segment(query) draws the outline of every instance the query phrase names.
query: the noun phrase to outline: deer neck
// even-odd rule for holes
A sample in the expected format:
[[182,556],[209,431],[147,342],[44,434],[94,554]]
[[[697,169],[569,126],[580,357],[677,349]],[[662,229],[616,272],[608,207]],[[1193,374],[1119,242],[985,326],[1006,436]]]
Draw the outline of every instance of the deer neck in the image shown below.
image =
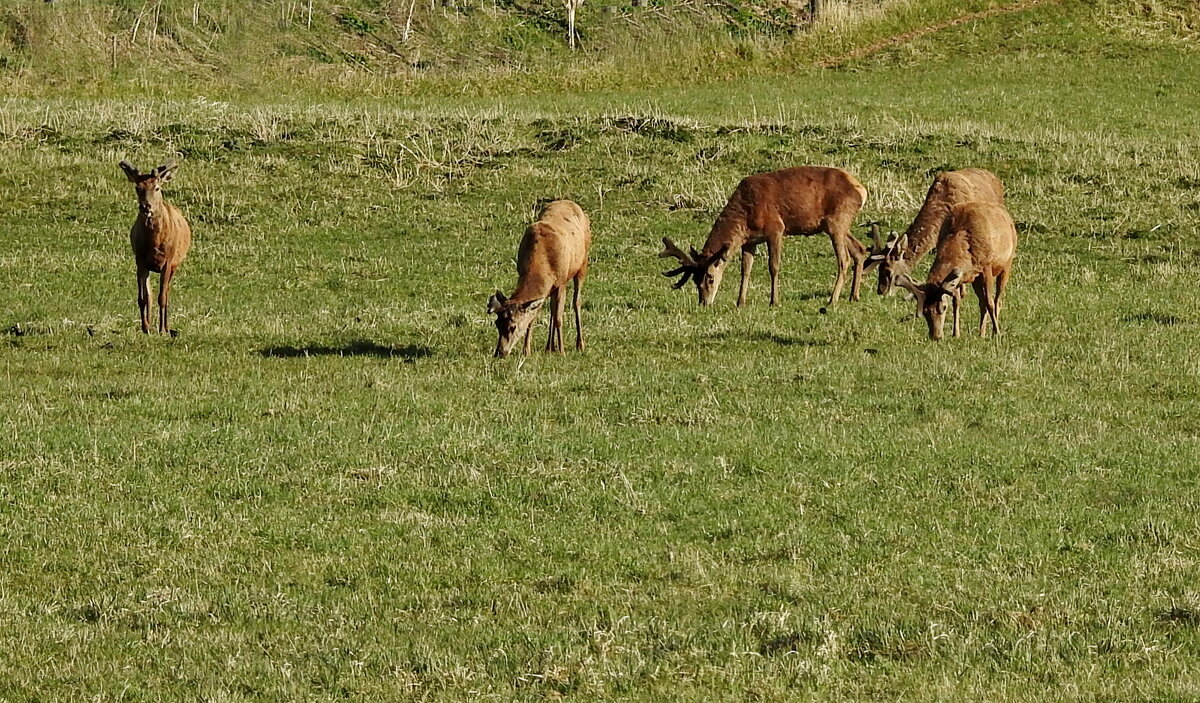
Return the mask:
[[969,275],[977,270],[965,237],[955,236],[945,239],[939,248],[938,256],[931,267],[927,281],[932,282],[940,282],[955,269],[959,270]]
[[530,271],[518,281],[517,288],[509,299],[518,302],[526,302],[543,299],[549,296],[555,282],[552,276],[536,272]]
[[741,247],[747,240],[748,234],[744,219],[723,212],[714,225],[700,253],[702,258],[710,257],[726,246],[731,253]]
[[941,233],[942,227],[949,215],[950,208],[944,196],[931,200],[927,199],[906,232],[906,248],[902,255],[903,259],[911,265],[915,263],[936,246]]
[[163,223],[168,219],[169,211],[166,202],[161,200],[150,207],[148,211],[139,210],[139,218],[148,229],[156,229],[162,227]]

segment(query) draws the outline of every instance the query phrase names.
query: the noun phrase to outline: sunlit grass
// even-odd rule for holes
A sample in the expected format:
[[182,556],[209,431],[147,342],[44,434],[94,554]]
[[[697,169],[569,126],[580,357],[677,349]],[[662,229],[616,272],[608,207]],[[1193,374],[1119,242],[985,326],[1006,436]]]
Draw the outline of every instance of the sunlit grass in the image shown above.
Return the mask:
[[[1157,47],[1138,59],[1050,56],[1040,65],[1018,51],[908,68],[928,47],[849,70],[767,77],[736,84],[673,89],[463,98],[163,100],[13,97],[0,102],[0,359],[6,438],[0,444],[0,700],[409,700],[1094,700],[1191,699],[1200,685],[1196,559],[1200,409],[1195,292],[1200,195],[1193,54]],[[907,302],[873,295],[820,312],[835,273],[827,237],[786,241],[780,308],[768,308],[765,265],[758,266],[747,309],[735,310],[729,288],[706,310],[660,275],[659,237],[699,244],[737,179],[751,172],[807,162],[848,167],[871,191],[862,219],[905,227],[936,169],[980,165],[1001,175],[1021,237],[1002,338],[927,341]],[[495,361],[487,295],[514,285],[516,243],[540,199],[572,197],[590,213],[595,233],[584,311],[589,351]],[[137,206],[116,162],[150,163],[175,155],[181,166],[166,195],[190,217],[196,241],[172,292],[175,340],[137,333],[133,262],[126,236]],[[965,29],[939,42],[985,41]],[[1105,85],[1083,90],[1100,67]]]

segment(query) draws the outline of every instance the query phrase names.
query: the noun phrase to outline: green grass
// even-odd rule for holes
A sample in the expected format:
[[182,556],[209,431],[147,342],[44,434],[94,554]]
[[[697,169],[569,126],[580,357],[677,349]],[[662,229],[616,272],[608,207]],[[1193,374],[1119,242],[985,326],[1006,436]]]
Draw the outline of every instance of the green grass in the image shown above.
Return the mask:
[[[1200,405],[1195,282],[1200,269],[1200,129],[1195,119],[1200,54],[1164,34],[1109,33],[1109,14],[1071,3],[1047,12],[1053,27],[1020,15],[962,27],[834,72],[804,68],[691,87],[620,87],[537,95],[218,99],[19,95],[0,101],[0,372],[5,435],[0,456],[0,700],[867,700],[1194,700],[1200,693],[1200,594],[1196,581]],[[873,295],[820,312],[834,275],[827,239],[785,242],[782,307],[768,308],[765,264],[758,267],[748,309],[734,309],[731,280],[708,310],[660,276],[659,237],[697,244],[741,175],[802,162],[847,167],[871,190],[862,218],[904,227],[937,169],[981,165],[1004,179],[1021,238],[1001,340],[967,337],[933,345],[905,302]],[[495,361],[487,295],[513,286],[516,243],[540,199],[572,197],[591,214],[595,233],[584,313],[590,351]],[[124,157],[143,167],[172,155],[181,165],[166,194],[192,221],[196,243],[173,288],[175,340],[138,333],[128,229],[136,213],[134,195],[115,164]]]

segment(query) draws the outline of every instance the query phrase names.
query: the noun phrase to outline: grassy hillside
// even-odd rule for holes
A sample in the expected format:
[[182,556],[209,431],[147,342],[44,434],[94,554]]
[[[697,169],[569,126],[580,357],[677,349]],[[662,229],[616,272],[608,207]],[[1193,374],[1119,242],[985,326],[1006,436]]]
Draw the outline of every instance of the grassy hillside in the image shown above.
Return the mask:
[[[154,96],[267,94],[272,96],[555,93],[567,90],[637,89],[658,85],[680,85],[793,69],[966,14],[1017,4],[977,0],[942,0],[914,3],[903,0],[826,0],[825,20],[813,26],[807,16],[807,4],[745,0],[699,3],[692,0],[657,0],[635,6],[615,0],[593,0],[580,9],[582,50],[572,53],[565,47],[565,15],[560,3],[538,0],[411,2],[400,0],[272,0],[252,4],[223,0],[59,0],[53,4],[23,0],[0,7],[0,85],[6,93],[139,94]],[[1168,43],[1184,49],[1194,44],[1199,11],[1187,0],[1157,0],[1141,3],[1090,2],[1090,26],[1106,44],[1127,39],[1136,47]],[[1006,38],[1005,44],[1030,45],[1020,38]],[[954,49],[939,42],[939,51]],[[1037,43],[1039,51],[1055,48]]]
[[[720,9],[683,39],[678,65],[713,65],[696,84],[661,67],[670,45],[645,40],[640,74],[617,69],[639,45],[621,17],[585,16],[586,51],[569,56],[552,28],[491,68],[482,50],[438,52],[427,69],[380,56],[363,65],[279,52],[310,28],[294,14],[280,31],[209,30],[210,55],[185,36],[147,50],[141,28],[115,74],[85,57],[146,5],[57,2],[0,8],[25,26],[23,44],[8,33],[0,115],[0,406],[0,701],[299,700],[1089,701],[1191,700],[1200,695],[1199,513],[1200,379],[1195,283],[1200,272],[1200,63],[1190,5],[1056,2],[924,34],[826,70],[817,61],[986,7],[987,3],[909,5],[827,30],[738,34]],[[1021,239],[1002,338],[928,342],[907,301],[874,296],[822,310],[834,272],[827,238],[786,241],[780,307],[768,308],[765,264],[757,266],[749,308],[735,310],[729,281],[710,310],[660,276],[659,237],[698,244],[741,175],[801,162],[848,167],[871,191],[861,218],[903,228],[938,169],[983,166],[1003,178]],[[487,295],[513,286],[516,242],[541,199],[573,197],[591,214],[596,233],[584,312],[589,352],[495,361]],[[196,244],[174,285],[175,339],[139,334],[127,234],[136,199],[115,164],[125,157],[143,167],[173,157],[181,166],[166,194],[193,222]],[[334,6],[317,3],[312,32],[322,50],[371,43],[329,20]],[[91,14],[98,40],[53,53],[53,28]],[[393,41],[387,4],[341,3]],[[503,5],[458,17],[464,48],[470,24],[519,16]],[[188,23],[187,5],[163,1],[159,29]],[[214,22],[232,22],[233,4],[199,2]],[[545,91],[539,78],[566,74],[571,90]]]
[[437,90],[445,81],[532,85],[569,74],[575,82],[599,74],[611,80],[641,85],[647,75],[665,81],[673,72],[695,67],[696,54],[718,54],[718,63],[742,63],[764,39],[785,40],[807,26],[807,16],[787,5],[753,4],[654,3],[639,7],[607,0],[585,4],[580,11],[582,50],[573,58],[566,46],[565,14],[561,3],[537,0],[494,2],[414,2],[371,0],[258,3],[251,8],[232,0],[82,3],[66,1],[48,7],[38,3],[2,11],[0,27],[7,25],[5,59],[11,79],[49,80],[75,89],[110,84],[145,87],[158,94],[190,90],[273,89],[299,80],[305,91],[364,90],[386,92],[415,87]]

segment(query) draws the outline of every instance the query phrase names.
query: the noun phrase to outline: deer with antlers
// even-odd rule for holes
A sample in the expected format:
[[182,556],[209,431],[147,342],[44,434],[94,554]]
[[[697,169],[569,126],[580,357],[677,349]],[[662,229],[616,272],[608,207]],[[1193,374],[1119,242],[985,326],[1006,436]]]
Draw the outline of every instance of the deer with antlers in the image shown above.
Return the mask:
[[158,304],[158,331],[176,336],[176,332],[168,327],[168,302],[171,284],[177,269],[188,252],[191,242],[190,226],[179,209],[164,200],[161,193],[162,185],[171,180],[176,165],[173,160],[144,174],[126,161],[121,161],[119,165],[135,188],[138,200],[139,212],[129,234],[137,268],[138,302],[143,333],[150,332],[150,289],[149,276],[151,272],[160,273]]
[[985,336],[988,319],[994,335],[1000,335],[1000,313],[1003,295],[1010,275],[1017,244],[1017,235],[1014,222],[1003,206],[992,202],[971,202],[955,205],[950,211],[944,222],[937,247],[937,254],[925,284],[916,284],[906,272],[897,275],[896,284],[910,291],[915,297],[928,326],[930,338],[936,341],[942,340],[948,299],[953,306],[953,337],[960,334],[959,315],[963,284],[972,283],[980,305],[979,336]]
[[961,203],[978,201],[1004,204],[1004,186],[993,173],[984,169],[968,168],[938,174],[928,190],[924,202],[917,215],[903,235],[891,232],[885,244],[881,239],[878,227],[872,227],[873,248],[864,265],[864,270],[878,265],[878,294],[882,296],[890,295],[895,288],[897,276],[910,275],[916,265],[937,243],[944,222],[954,206]]
[[663,238],[664,249],[658,257],[675,257],[680,265],[662,275],[669,277],[683,275],[672,287],[679,290],[690,279],[696,284],[700,305],[711,305],[722,281],[727,256],[736,249],[741,249],[741,278],[737,306],[745,305],[755,253],[759,245],[765,243],[768,250],[768,266],[771,278],[771,306],[780,304],[779,276],[783,236],[828,233],[839,265],[829,303],[838,302],[850,266],[855,267],[850,299],[859,300],[859,286],[867,249],[850,234],[853,220],[867,199],[866,189],[849,173],[841,169],[809,166],[791,168],[748,176],[738,184],[713,226],[702,249],[686,253],[667,238]]
[[569,200],[556,200],[546,205],[535,222],[528,226],[519,246],[517,266],[519,278],[515,292],[508,298],[499,290],[488,300],[488,312],[495,315],[499,336],[495,352],[496,357],[507,357],[519,338],[524,338],[523,354],[531,353],[532,333],[539,311],[546,299],[550,298],[552,309],[546,351],[562,352],[564,348],[562,330],[567,284],[574,280],[573,304],[576,329],[576,350],[583,351],[585,347],[581,318],[581,291],[587,271],[591,234],[589,218],[577,204]]

